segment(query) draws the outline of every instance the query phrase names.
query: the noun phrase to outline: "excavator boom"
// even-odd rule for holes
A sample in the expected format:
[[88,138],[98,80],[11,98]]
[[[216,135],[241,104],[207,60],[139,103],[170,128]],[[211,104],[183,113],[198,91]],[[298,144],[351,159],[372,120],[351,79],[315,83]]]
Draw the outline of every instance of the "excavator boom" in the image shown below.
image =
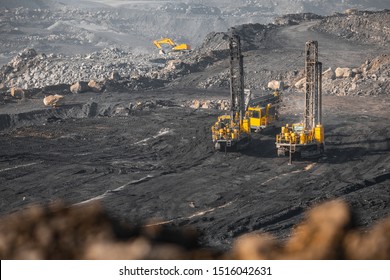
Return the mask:
[[[168,38],[163,38],[159,40],[155,40],[154,39],[153,44],[163,53],[174,51],[173,52],[187,51],[191,50],[191,49],[190,45],[186,44],[176,44],[172,39]],[[169,49],[168,51],[164,50],[163,45],[169,45]]]

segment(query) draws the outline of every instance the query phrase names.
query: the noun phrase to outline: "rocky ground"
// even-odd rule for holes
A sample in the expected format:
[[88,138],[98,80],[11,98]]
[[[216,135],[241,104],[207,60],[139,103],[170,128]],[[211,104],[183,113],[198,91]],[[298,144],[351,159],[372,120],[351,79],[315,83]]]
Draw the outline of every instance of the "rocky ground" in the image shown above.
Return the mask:
[[316,27],[317,30],[335,35],[341,38],[344,38],[353,41],[358,41],[362,43],[366,43],[368,46],[374,44],[380,44],[388,47],[390,40],[390,32],[388,27],[390,23],[390,15],[388,10],[380,12],[374,12],[353,10],[349,10],[346,14],[339,14],[324,18]]
[[[309,14],[285,16],[275,24],[246,24],[235,27],[243,41],[246,87],[250,87],[255,95],[264,92],[270,80],[280,80],[285,84],[280,112],[280,121],[274,127],[255,135],[250,148],[242,153],[218,153],[213,150],[210,128],[222,111],[228,107],[228,82],[227,31],[210,33],[196,49],[189,53],[161,57],[156,54],[136,53],[130,49],[111,47],[80,54],[49,54],[29,48],[15,55],[1,68],[0,131],[0,214],[5,215],[18,211],[31,204],[45,204],[60,200],[74,206],[100,201],[105,213],[119,221],[133,224],[162,225],[194,228],[199,235],[194,246],[212,248],[211,257],[219,257],[234,248],[238,237],[251,232],[272,234],[283,243],[294,236],[294,228],[305,216],[305,211],[329,199],[341,199],[355,211],[354,227],[366,231],[389,214],[389,165],[390,161],[389,66],[388,37],[380,35],[368,48],[366,38],[361,42],[360,36],[339,37],[332,28],[317,30],[325,22],[344,22],[345,15],[327,18]],[[274,141],[280,125],[300,121],[303,111],[303,96],[301,90],[304,63],[303,48],[308,39],[318,40],[320,59],[323,63],[324,115],[326,154],[319,159],[299,161],[287,166],[287,158],[277,158]],[[0,237],[0,252],[4,258],[47,258],[51,256],[34,250],[18,253],[3,244],[13,244]],[[254,238],[258,248],[281,248],[279,241],[270,243]],[[44,96],[62,94],[61,104],[43,103]],[[82,255],[85,251],[61,255],[65,258],[100,258],[95,255]],[[318,258],[342,258],[352,251],[334,255],[314,255]],[[386,11],[370,15],[371,20],[389,17]],[[341,237],[336,234],[336,248],[343,248],[344,232]],[[386,21],[380,20],[378,34],[386,33]],[[375,252],[370,256],[348,256],[352,258],[381,258]],[[108,229],[101,237],[116,242]],[[150,249],[149,237],[137,244]],[[362,238],[359,234],[350,238],[355,246]],[[352,226],[347,218],[340,221],[340,227]],[[359,25],[363,31],[350,30],[363,35],[366,25]],[[284,258],[279,256],[251,256],[261,258]],[[98,252],[108,247],[104,244],[95,248]],[[350,217],[341,205],[342,217]],[[43,230],[50,240],[51,233],[43,226]],[[34,210],[37,216],[46,215],[40,210]],[[15,223],[5,218],[3,225]],[[7,231],[0,231],[0,236],[9,236]],[[183,258],[197,258],[186,254]]]
[[[181,83],[187,85],[192,78],[191,85],[200,89],[217,88],[228,88],[228,71],[224,62],[228,54],[228,32],[213,32],[208,35],[200,46],[190,53],[164,56],[157,54],[136,54],[130,51],[112,47],[88,54],[71,56],[38,53],[33,49],[26,49],[13,58],[10,62],[1,68],[1,77],[3,92],[13,86],[28,90],[33,90],[55,85],[64,85],[69,87],[73,84],[82,81],[87,82],[93,80],[103,84],[117,73],[117,90],[132,90],[163,87],[169,84],[176,86]],[[303,68],[299,58],[302,54],[297,45],[293,55],[285,52],[276,38],[284,39],[289,36],[285,30],[295,31],[303,26],[324,32],[323,37],[337,35],[337,31],[328,27],[327,23],[333,22],[333,26],[343,26],[337,22],[344,19],[345,15],[328,17],[319,21],[317,16],[310,14],[284,16],[281,20],[283,24],[276,25],[248,24],[236,28],[243,38],[243,49],[251,56],[251,50],[257,51],[256,58],[258,65],[254,63],[246,64],[246,74],[247,86],[255,90],[264,89],[267,82],[273,79],[284,80],[286,87],[301,89],[303,85]],[[370,31],[371,37],[363,36],[354,38],[355,34],[368,34],[366,25],[361,24],[359,29],[355,26],[348,37],[352,40],[362,40],[364,44],[374,37],[377,43],[372,46],[363,59],[338,62],[323,55],[324,69],[324,91],[330,94],[343,95],[370,95],[385,94],[389,91],[386,79],[389,74],[389,65],[388,52],[379,50],[388,44],[389,32],[386,28],[389,21],[389,12],[368,13],[372,21],[376,21],[377,26]],[[280,51],[281,57],[288,55],[289,67],[283,69],[273,62],[268,60],[270,47],[275,52]],[[335,52],[340,54],[354,43],[342,43]],[[356,59],[364,48],[355,46]],[[198,78],[200,72],[208,72],[207,77]],[[351,16],[366,19],[366,13]],[[346,35],[348,29],[343,29]],[[275,42],[272,47],[270,42]],[[259,53],[260,48],[263,52]]]

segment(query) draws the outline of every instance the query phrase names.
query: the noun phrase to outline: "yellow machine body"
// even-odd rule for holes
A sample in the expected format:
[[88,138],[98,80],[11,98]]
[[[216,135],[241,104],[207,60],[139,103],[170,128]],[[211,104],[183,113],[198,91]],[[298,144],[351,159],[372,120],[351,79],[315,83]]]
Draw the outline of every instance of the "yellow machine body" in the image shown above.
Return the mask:
[[323,154],[325,146],[324,135],[324,128],[322,124],[322,63],[318,61],[318,41],[308,41],[305,45],[305,52],[306,56],[305,61],[305,80],[304,111],[302,123],[296,123],[292,125],[287,125],[281,128],[281,133],[276,136],[276,145],[278,156],[290,154],[290,165],[293,155],[297,158],[304,157],[319,156]]
[[259,131],[267,127],[275,121],[276,117],[276,111],[274,106],[270,103],[264,107],[260,106],[248,107],[248,113],[250,121],[251,129],[255,131]]
[[[186,44],[176,44],[172,39],[168,38],[161,38],[163,39],[153,41],[153,43],[160,51],[161,52],[165,54],[167,52],[172,52],[186,51],[190,51],[191,49],[190,45]],[[171,47],[167,50],[164,50],[163,46],[165,45],[169,45]]]
[[324,143],[324,127],[321,125],[316,125],[315,130],[315,140],[319,143]]
[[180,44],[178,45],[177,45],[173,47],[173,51],[186,51],[191,50],[191,49],[190,45],[186,44]]
[[250,119],[247,117],[243,118],[242,122],[231,120],[230,115],[223,115],[219,116],[217,122],[211,127],[212,133],[212,137],[213,141],[217,146],[220,150],[222,146],[226,148],[233,147],[240,149],[240,147],[236,147],[241,144],[245,144],[250,141],[250,130],[251,132],[250,123]]
[[299,155],[300,153],[308,148],[314,152],[318,152],[322,153],[324,146],[324,127],[321,125],[317,125],[314,129],[310,130],[305,129],[303,123],[296,123],[291,125],[287,124],[281,128],[281,133],[276,135],[276,146],[278,150],[278,155],[285,155],[291,150],[294,154],[296,151]]

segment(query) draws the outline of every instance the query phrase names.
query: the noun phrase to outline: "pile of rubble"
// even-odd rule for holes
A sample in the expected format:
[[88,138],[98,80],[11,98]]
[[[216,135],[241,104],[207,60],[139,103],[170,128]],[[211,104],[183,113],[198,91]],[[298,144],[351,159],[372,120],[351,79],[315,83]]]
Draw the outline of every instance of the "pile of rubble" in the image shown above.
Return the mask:
[[58,85],[74,85],[69,89],[74,93],[80,93],[91,89],[99,92],[103,91],[105,86],[111,89],[140,89],[160,87],[165,84],[160,80],[169,78],[162,65],[154,64],[149,61],[152,57],[144,55],[137,55],[115,48],[108,48],[101,51],[86,55],[77,55],[72,57],[50,54],[51,55],[39,54],[33,49],[26,49],[13,58],[9,63],[3,66],[0,70],[0,78],[1,88],[9,88],[14,87],[26,90],[37,89]]
[[353,10],[347,10],[345,14],[339,14],[325,18],[319,23],[315,27],[316,30],[328,33],[350,40],[362,42],[369,44],[377,44],[385,46],[390,46],[390,31],[388,27],[390,24],[390,10],[386,10],[378,12],[361,11]]
[[236,239],[231,250],[227,252],[223,252],[210,248],[202,248],[198,243],[199,234],[194,230],[187,228],[179,228],[161,224],[156,221],[151,221],[141,225],[131,225],[127,223],[120,223],[111,217],[97,204],[78,205],[69,207],[60,203],[56,203],[48,206],[33,206],[0,219],[0,259],[390,259],[390,220],[386,219],[374,226],[370,231],[363,233],[354,227],[354,218],[346,203],[339,201],[330,201],[308,211],[303,221],[293,229],[291,238],[283,243],[268,234],[249,233]]
[[302,22],[306,21],[315,20],[319,20],[324,18],[325,17],[316,14],[310,13],[300,13],[298,14],[288,14],[277,17],[274,19],[274,23],[277,25],[296,25]]
[[[178,55],[171,54],[162,59],[155,54],[137,54],[117,48],[107,48],[90,54],[69,56],[62,55],[38,53],[33,49],[26,49],[18,54],[7,64],[0,69],[0,78],[1,88],[7,88],[16,87],[24,90],[39,89],[51,86],[62,85],[73,85],[70,91],[80,93],[91,89],[100,92],[105,88],[113,91],[158,88],[175,79],[191,73],[201,71],[216,62],[228,57],[228,34],[221,32],[208,34],[202,46],[190,53]],[[260,44],[266,40],[268,32],[273,29],[274,25],[249,24],[241,26],[237,26],[236,30],[241,36],[244,50],[257,49]],[[197,85],[201,88],[218,87],[226,87],[228,83],[226,70]],[[86,86],[92,80],[93,85]],[[116,77],[112,77],[112,73],[116,73]]]
[[[338,68],[334,69],[330,68],[324,71],[322,77],[323,85],[323,91],[325,94],[338,95],[374,95],[389,94],[390,90],[390,85],[388,81],[390,74],[390,54],[384,54],[372,60],[366,60],[360,67],[352,68]],[[299,90],[303,90],[305,79],[303,69],[294,75],[290,75],[289,84]]]
[[194,99],[196,100],[189,101],[184,104],[185,107],[188,107],[196,109],[216,109],[226,111],[230,110],[230,101],[226,99],[210,100],[204,100]]
[[193,4],[180,3],[168,2],[159,7],[158,10],[170,13],[188,14],[192,14],[213,15],[219,15],[221,14],[221,10],[219,8],[211,6],[207,6],[202,4],[191,3]]

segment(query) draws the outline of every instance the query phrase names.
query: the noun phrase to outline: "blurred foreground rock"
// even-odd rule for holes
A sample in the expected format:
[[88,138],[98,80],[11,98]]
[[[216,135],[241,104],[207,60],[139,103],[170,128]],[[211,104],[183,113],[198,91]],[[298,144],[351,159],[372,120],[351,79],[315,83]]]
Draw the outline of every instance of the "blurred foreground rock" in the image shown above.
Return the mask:
[[121,224],[112,218],[97,204],[89,204],[69,207],[60,203],[47,206],[32,206],[22,211],[10,215],[1,219],[0,224],[0,259],[7,259],[184,259],[215,258],[216,254],[198,247],[197,240],[198,235],[195,231],[188,229],[179,230],[162,225],[146,226],[131,226],[127,224]]
[[198,242],[198,233],[188,228],[179,229],[162,223],[155,222],[144,225],[132,225],[120,223],[113,219],[97,204],[88,204],[71,207],[58,203],[47,206],[34,206],[0,219],[0,259],[390,259],[390,218],[379,223],[368,232],[364,233],[353,227],[353,217],[350,210],[345,202],[337,200],[328,202],[313,208],[307,212],[303,221],[293,229],[291,238],[284,243],[267,234],[248,233],[236,239],[230,252],[223,252],[201,247]]

